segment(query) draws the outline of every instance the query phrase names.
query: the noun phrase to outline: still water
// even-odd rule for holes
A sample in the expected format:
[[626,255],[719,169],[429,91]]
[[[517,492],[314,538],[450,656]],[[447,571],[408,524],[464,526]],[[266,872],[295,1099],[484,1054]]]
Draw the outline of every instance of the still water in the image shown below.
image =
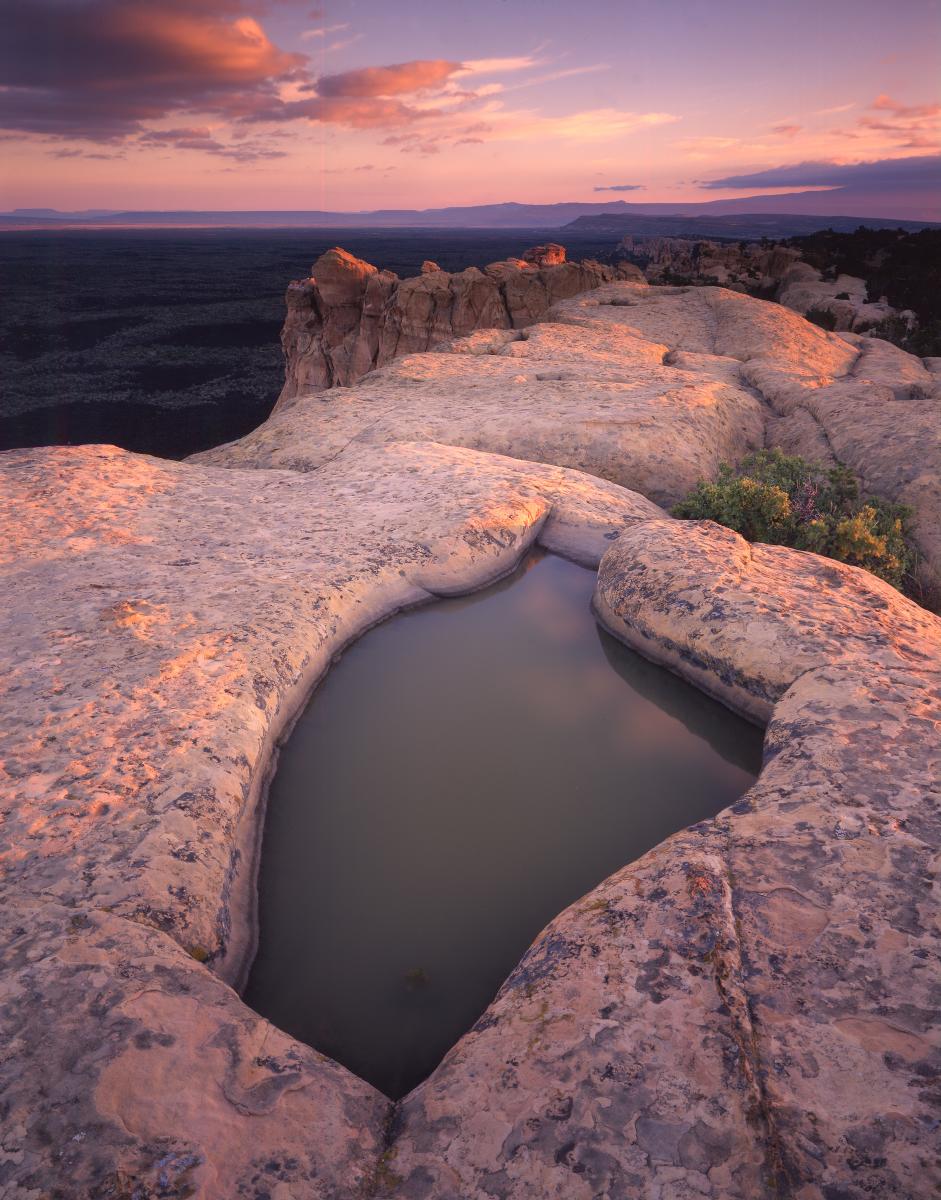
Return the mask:
[[260,943],[244,999],[277,1026],[341,1062],[391,1097],[399,1097],[420,1082],[480,1015],[528,946],[549,919],[609,875],[679,829],[715,814],[749,787],[760,767],[761,732],[672,675],[632,653],[597,627],[589,609],[595,574],[557,557],[534,553],[512,576],[473,596],[446,600],[390,619],[351,647],[318,688],[284,748],[270,794],[260,869]]

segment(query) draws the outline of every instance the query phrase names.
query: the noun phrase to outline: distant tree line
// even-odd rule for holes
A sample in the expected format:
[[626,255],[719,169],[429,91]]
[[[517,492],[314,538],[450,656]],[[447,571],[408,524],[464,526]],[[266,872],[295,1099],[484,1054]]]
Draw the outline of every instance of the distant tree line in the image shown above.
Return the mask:
[[805,261],[832,280],[842,273],[865,279],[870,301],[877,301],[884,296],[893,308],[914,311],[918,320],[914,327],[901,318],[889,318],[869,331],[919,356],[941,356],[941,229],[926,229],[916,232],[861,227],[852,233],[838,233],[828,230],[786,240],[784,244],[799,249]]

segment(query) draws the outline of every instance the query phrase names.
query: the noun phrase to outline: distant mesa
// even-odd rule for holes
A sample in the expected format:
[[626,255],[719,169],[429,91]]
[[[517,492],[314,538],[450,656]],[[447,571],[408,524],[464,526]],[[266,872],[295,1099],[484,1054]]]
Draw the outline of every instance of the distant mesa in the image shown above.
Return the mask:
[[[46,208],[20,209],[0,214],[0,229],[108,228],[230,228],[439,229],[575,229],[583,232],[650,233],[665,235],[696,231],[708,236],[721,236],[720,228],[700,228],[696,219],[734,217],[739,225],[729,236],[761,236],[761,223],[766,221],[769,237],[792,236],[828,228],[849,233],[861,224],[874,228],[898,227],[914,230],[933,224],[921,215],[938,217],[935,206],[895,204],[843,188],[832,192],[786,193],[684,203],[630,203],[616,198],[605,202],[563,202],[548,204],[501,203],[426,209],[384,209],[356,212],[318,210],[144,211],[87,210],[83,212],[60,212]],[[870,216],[886,206],[896,209],[898,215]],[[819,212],[820,208],[835,210],[835,215]],[[835,206],[845,205],[843,213]]]
[[[842,233],[851,233],[862,227],[873,229],[901,229],[907,232],[916,232],[924,228],[937,227],[937,222],[865,217],[849,215],[831,215],[754,211],[700,213],[679,211],[654,214],[634,211],[607,211],[600,214],[588,214],[577,217],[563,228],[563,232],[578,236],[655,237],[678,237],[689,236],[730,240],[766,238],[772,240],[812,234],[826,230]],[[678,210],[693,206],[678,205]]]

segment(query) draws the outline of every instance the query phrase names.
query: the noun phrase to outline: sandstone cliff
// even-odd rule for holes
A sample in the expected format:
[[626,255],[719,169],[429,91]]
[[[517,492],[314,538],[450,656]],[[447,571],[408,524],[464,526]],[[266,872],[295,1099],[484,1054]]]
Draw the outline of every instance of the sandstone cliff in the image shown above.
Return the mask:
[[376,367],[402,355],[431,349],[438,342],[483,328],[512,329],[527,327],[544,316],[552,304],[615,279],[643,279],[640,271],[628,264],[613,269],[593,261],[567,262],[564,247],[551,243],[528,250],[523,257],[455,273],[444,272],[434,263],[425,261],[420,276],[401,281],[393,272],[382,271],[337,247],[318,258],[308,279],[290,284],[286,295],[287,313],[282,335],[285,364],[285,382],[279,403],[307,391],[352,384]]

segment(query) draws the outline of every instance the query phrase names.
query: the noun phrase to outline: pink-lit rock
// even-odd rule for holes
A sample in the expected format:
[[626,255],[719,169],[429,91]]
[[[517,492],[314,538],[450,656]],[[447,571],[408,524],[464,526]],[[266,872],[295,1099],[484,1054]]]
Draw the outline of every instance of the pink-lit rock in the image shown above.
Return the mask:
[[[646,496],[673,497],[693,478],[787,430],[816,434],[873,482],[917,503],[923,544],[931,550],[934,377],[911,357],[824,333],[789,311],[717,289],[657,289],[621,283],[563,302],[544,325],[480,330],[436,353],[405,356],[349,388],[296,397],[246,439],[178,464],[97,446],[14,451],[0,456],[4,655],[0,731],[3,815],[0,1010],[3,1200],[100,1197],[307,1200],[593,1200],[604,1197],[930,1200],[941,1189],[931,1082],[938,1070],[937,796],[941,787],[941,621],[863,571],[784,548],[753,546],[714,524],[673,522]],[[741,802],[629,864],[555,919],[537,939],[486,1012],[425,1083],[397,1106],[336,1064],[285,1036],[244,1006],[234,990],[253,951],[254,872],[268,778],[279,738],[337,652],[375,622],[403,606],[478,587],[504,572],[535,542],[599,569],[595,609],[615,635],[768,727],[763,774]],[[335,256],[320,275],[351,310],[368,297],[375,315],[388,280]],[[435,273],[412,282],[431,305]]]

